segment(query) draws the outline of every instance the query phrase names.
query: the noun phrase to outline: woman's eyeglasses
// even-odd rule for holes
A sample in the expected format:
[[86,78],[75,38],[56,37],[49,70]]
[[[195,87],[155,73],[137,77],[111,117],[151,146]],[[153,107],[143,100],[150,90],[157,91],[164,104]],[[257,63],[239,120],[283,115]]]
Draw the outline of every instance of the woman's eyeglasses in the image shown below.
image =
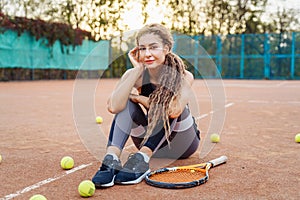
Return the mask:
[[150,54],[155,54],[162,53],[160,52],[164,50],[164,49],[160,47],[156,46],[151,46],[147,48],[145,47],[140,47],[138,48],[140,55],[145,55],[148,49],[148,52],[152,53]]

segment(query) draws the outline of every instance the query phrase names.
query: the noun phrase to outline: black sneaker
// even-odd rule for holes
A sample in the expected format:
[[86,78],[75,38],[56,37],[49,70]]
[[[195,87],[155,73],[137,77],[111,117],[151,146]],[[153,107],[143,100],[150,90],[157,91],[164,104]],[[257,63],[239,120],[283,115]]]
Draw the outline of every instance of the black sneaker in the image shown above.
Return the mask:
[[141,182],[144,178],[150,171],[149,167],[149,163],[145,162],[144,157],[139,153],[137,153],[130,156],[129,157],[127,161],[124,165],[122,170],[119,171],[115,178],[115,183],[122,184],[135,184]]
[[112,155],[106,155],[99,170],[97,172],[92,179],[92,181],[95,185],[97,187],[109,187],[114,185],[114,180],[116,175],[121,168],[122,168],[120,160],[114,160]]

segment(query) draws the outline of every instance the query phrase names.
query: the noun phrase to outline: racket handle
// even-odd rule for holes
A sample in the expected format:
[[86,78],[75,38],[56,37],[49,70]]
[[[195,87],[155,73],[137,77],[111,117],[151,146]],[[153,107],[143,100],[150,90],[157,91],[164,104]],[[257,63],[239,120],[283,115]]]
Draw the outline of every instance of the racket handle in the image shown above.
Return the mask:
[[227,157],[226,156],[222,156],[220,157],[215,159],[208,162],[212,163],[212,167],[214,167],[221,164],[225,163],[227,161]]

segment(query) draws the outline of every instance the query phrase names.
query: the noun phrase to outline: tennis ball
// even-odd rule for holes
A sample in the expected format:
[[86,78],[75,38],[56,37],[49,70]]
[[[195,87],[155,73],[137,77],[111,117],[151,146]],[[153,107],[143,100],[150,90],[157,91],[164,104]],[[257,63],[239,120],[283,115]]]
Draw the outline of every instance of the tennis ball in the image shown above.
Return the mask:
[[66,156],[62,158],[60,163],[63,170],[64,169],[70,169],[74,167],[74,162],[73,158],[69,156]]
[[78,187],[78,191],[80,195],[80,196],[85,197],[90,197],[94,195],[95,191],[95,186],[93,182],[89,180],[85,180],[81,182]]
[[300,133],[298,133],[295,137],[295,141],[296,143],[300,143]]
[[96,118],[96,122],[99,124],[101,124],[103,122],[103,118],[101,116],[97,116]]
[[2,161],[2,156],[0,154],[0,164]]
[[47,198],[45,196],[38,194],[34,195],[28,200],[47,200]]
[[218,134],[214,133],[213,134],[212,133],[210,137],[211,141],[211,142],[216,143],[218,143],[220,140],[220,136]]

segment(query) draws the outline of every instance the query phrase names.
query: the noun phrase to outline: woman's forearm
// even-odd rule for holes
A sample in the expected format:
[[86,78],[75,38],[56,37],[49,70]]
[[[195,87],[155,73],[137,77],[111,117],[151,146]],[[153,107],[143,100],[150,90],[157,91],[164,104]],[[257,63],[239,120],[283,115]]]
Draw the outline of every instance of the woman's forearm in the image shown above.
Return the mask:
[[123,110],[125,107],[133,87],[134,87],[137,80],[140,77],[142,73],[139,68],[133,68],[125,74],[124,75],[119,83],[113,92],[108,100],[108,110],[112,113],[117,113]]

